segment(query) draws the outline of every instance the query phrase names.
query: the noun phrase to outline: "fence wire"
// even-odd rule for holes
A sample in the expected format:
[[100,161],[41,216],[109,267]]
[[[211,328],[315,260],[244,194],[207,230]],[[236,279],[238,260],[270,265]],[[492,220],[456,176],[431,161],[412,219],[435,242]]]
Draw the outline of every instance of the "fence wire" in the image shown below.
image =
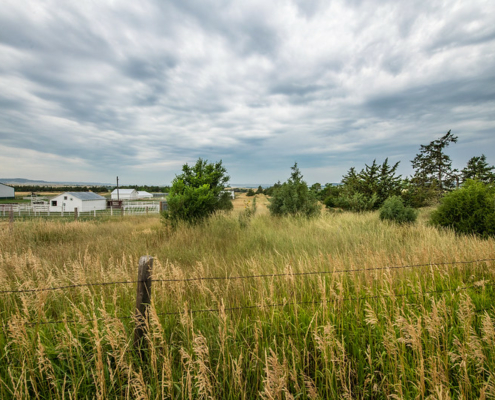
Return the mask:
[[[219,308],[199,309],[187,310],[191,314],[204,313],[231,312],[257,309],[262,310],[266,308],[276,308],[290,306],[290,307],[299,306],[308,306],[313,305],[320,306],[326,304],[341,302],[348,302],[368,300],[376,300],[382,298],[401,298],[409,296],[423,296],[431,294],[436,294],[450,292],[459,292],[471,289],[481,289],[487,287],[494,287],[495,283],[486,283],[482,284],[476,284],[453,288],[442,289],[416,292],[412,292],[388,295],[380,295],[334,298],[324,301],[313,301],[291,302],[286,302],[267,304],[259,304],[246,306]],[[66,323],[68,324],[92,322],[102,320],[104,318],[95,318],[97,319],[79,320],[60,320],[40,322],[27,322],[24,324],[30,326],[37,325],[46,325]],[[174,312],[157,313],[156,316],[176,316],[184,314],[184,311],[178,311]],[[133,316],[119,316],[118,319],[133,319]],[[486,311],[492,308],[486,308],[480,311]]]
[[[425,264],[419,264],[396,266],[388,266],[384,267],[344,269],[327,271],[317,271],[288,273],[266,274],[255,275],[235,276],[198,277],[179,279],[152,279],[151,282],[168,282],[173,283],[184,282],[216,280],[231,280],[281,277],[288,276],[295,277],[315,275],[327,275],[345,273],[362,272],[366,272],[384,270],[393,270],[434,266],[478,263],[480,262],[495,261],[495,258],[487,258],[468,261],[456,261],[436,263],[432,262]],[[8,294],[27,293],[51,291],[76,288],[85,287],[104,286],[120,284],[134,284],[144,281],[134,280],[129,281],[95,282],[92,283],[74,284],[47,288],[4,290],[0,291],[0,294]]]

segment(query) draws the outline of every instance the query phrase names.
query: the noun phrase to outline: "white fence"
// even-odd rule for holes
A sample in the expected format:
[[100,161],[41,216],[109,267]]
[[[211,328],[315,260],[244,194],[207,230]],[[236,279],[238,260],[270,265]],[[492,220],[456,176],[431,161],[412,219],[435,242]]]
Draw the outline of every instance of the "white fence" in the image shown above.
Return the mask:
[[[160,211],[160,202],[153,202],[124,202],[122,208],[108,208],[105,210],[95,210],[82,212],[78,212],[78,216],[83,217],[116,216],[121,216],[158,214]],[[9,218],[11,209],[14,214],[14,218],[23,217],[74,217],[74,212],[63,211],[61,212],[50,212],[48,204],[43,205],[33,204],[0,204],[0,217]]]

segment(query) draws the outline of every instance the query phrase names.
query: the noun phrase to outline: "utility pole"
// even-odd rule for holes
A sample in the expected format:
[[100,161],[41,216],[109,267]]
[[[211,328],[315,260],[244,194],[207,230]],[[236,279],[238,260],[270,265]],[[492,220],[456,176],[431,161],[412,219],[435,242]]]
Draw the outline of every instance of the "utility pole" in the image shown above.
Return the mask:
[[118,175],[116,179],[117,181],[117,193],[118,201],[120,201],[119,194],[119,180]]

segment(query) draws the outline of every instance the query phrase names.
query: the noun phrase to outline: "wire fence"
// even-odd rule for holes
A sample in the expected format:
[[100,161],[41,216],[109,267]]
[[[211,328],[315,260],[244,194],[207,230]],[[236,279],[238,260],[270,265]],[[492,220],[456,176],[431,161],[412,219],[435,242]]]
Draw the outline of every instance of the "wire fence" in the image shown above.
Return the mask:
[[[319,306],[330,303],[375,300],[383,298],[401,298],[411,296],[421,296],[451,292],[458,292],[495,286],[495,283],[482,282],[464,286],[423,291],[419,292],[409,291],[405,293],[394,293],[375,295],[343,297],[336,297],[325,300],[304,301],[298,302],[283,302],[270,304],[262,303],[258,304],[232,307],[223,307],[188,310],[191,314],[211,312],[231,312],[247,310],[270,308],[277,308],[289,306]],[[150,282],[186,282],[206,280],[230,280],[285,277],[299,277],[311,275],[323,275],[347,273],[366,273],[371,271],[409,269],[425,267],[452,265],[461,265],[495,261],[495,258],[486,258],[467,261],[435,262],[424,264],[418,264],[378,267],[370,268],[338,269],[323,271],[317,271],[289,273],[232,276],[202,277],[178,279],[151,279]],[[2,290],[0,294],[7,295],[52,291],[77,288],[142,283],[147,282],[142,280],[98,282],[79,284],[74,284],[55,287],[30,289]],[[52,321],[34,322],[26,322],[27,325],[41,325],[67,323],[77,323],[95,321],[99,318],[84,320],[68,320],[64,319]],[[182,311],[158,313],[157,316],[166,316],[181,315]],[[121,319],[132,319],[132,316],[120,316]]]
[[[194,314],[201,313],[207,313],[230,312],[259,309],[264,309],[301,306],[320,306],[337,302],[348,302],[359,301],[376,300],[382,298],[389,298],[393,297],[398,298],[412,296],[423,296],[433,294],[437,294],[449,292],[459,292],[471,289],[478,289],[482,286],[476,284],[459,287],[418,292],[398,293],[383,295],[349,297],[335,298],[320,301],[285,302],[268,304],[259,304],[246,306],[198,309],[194,309],[188,310],[188,313]],[[25,325],[45,325],[65,323],[84,323],[102,320],[104,318],[92,318],[94,319],[76,320],[68,320],[64,319],[52,321],[36,322],[29,322]],[[184,313],[183,311],[169,312],[157,313],[156,316],[178,316]],[[118,316],[119,319],[131,319],[136,318],[133,316]],[[494,287],[495,283],[486,283],[482,287]],[[492,310],[493,307],[479,309],[477,312]]]
[[[230,276],[199,277],[178,279],[174,278],[160,279],[151,279],[151,282],[171,282],[169,283],[216,280],[231,280],[248,279],[265,278],[288,277],[286,276],[296,277],[312,275],[323,275],[360,272],[362,273],[375,271],[386,270],[411,269],[415,268],[448,265],[469,264],[482,262],[495,261],[495,258],[486,258],[467,261],[434,262],[419,264],[365,268],[338,269],[322,271],[297,272],[270,274]],[[40,292],[60,290],[75,288],[124,284],[134,284],[144,281],[134,280],[126,281],[96,282],[65,285],[56,287],[29,289],[1,290],[0,294],[12,294],[21,293]]]

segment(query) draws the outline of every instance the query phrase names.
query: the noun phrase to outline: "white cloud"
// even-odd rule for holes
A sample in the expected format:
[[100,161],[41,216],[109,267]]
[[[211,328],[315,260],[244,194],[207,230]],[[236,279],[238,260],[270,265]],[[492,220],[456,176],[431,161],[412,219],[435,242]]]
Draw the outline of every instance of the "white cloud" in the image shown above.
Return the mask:
[[[193,162],[199,156],[212,160],[223,159],[234,181],[269,182],[283,178],[294,160],[300,160],[300,167],[308,181],[339,181],[342,172],[354,165],[359,168],[375,159],[402,159],[402,174],[410,173],[409,161],[420,146],[451,130],[459,136],[459,160],[484,152],[490,160],[495,158],[494,110],[495,94],[495,4],[486,1],[456,2],[427,1],[414,3],[341,1],[208,2],[111,1],[67,3],[56,1],[6,1],[0,19],[3,32],[0,43],[0,138],[6,152],[16,154],[23,168],[3,170],[4,174],[29,176],[42,170],[48,180],[67,165],[78,159],[77,173],[68,171],[84,180],[112,180],[119,170],[137,183],[168,183],[184,161]],[[41,169],[30,165],[31,151],[37,152]],[[474,155],[477,143],[485,144]]]

